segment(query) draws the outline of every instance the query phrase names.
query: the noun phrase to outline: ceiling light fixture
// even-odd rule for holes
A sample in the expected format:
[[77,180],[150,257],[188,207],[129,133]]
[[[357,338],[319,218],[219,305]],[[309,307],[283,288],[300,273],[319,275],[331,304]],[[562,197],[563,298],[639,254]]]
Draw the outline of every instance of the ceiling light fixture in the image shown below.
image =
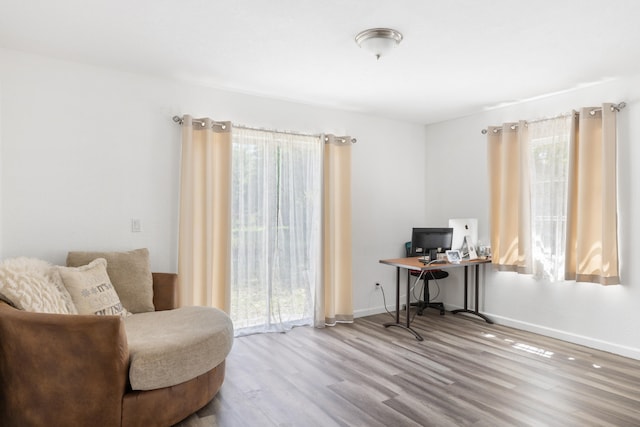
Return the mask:
[[403,36],[399,31],[387,28],[371,28],[363,31],[357,34],[355,38],[356,43],[362,48],[372,53],[378,60],[381,56],[389,54],[402,40]]

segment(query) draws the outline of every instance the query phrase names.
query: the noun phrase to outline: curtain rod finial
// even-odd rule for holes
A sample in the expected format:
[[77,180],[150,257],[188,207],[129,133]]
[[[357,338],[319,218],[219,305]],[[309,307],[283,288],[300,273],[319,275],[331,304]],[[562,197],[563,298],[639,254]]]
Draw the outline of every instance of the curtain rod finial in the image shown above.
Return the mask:
[[626,107],[626,102],[622,101],[624,102],[621,102],[616,105],[615,104],[612,106],[612,110],[614,111],[618,111],[618,112]]

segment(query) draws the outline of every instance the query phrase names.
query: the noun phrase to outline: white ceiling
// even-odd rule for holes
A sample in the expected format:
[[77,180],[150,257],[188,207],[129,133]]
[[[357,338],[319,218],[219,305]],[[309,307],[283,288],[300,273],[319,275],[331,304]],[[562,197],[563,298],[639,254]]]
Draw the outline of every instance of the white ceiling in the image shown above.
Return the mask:
[[[219,88],[316,105],[333,107],[419,123],[431,123],[586,85],[640,73],[640,0],[623,0],[361,0],[0,0],[0,46],[8,48],[118,69],[180,79]],[[405,39],[392,54],[377,61],[355,44],[354,37],[359,31],[373,27],[391,27],[403,33]]]

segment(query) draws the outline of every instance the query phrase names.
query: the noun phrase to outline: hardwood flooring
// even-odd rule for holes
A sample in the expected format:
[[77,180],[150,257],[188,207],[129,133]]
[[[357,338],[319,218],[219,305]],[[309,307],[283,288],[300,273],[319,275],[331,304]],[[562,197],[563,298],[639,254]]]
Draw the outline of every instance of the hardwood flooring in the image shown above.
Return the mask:
[[640,426],[640,361],[627,358],[538,335],[484,322],[464,315],[439,316],[436,310],[427,310],[424,316],[416,316],[412,325],[425,339],[420,343],[408,331],[398,328],[385,328],[381,325],[391,319],[387,313],[356,319],[355,323],[325,329],[297,328],[286,334],[265,334],[236,338],[228,359],[225,383],[216,397],[195,415],[180,423],[180,427],[293,426],[561,426]]

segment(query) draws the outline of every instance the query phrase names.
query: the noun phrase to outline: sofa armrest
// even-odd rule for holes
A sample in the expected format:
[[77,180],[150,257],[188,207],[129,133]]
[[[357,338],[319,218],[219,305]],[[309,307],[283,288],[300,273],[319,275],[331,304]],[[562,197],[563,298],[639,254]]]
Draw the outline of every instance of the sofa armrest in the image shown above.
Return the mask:
[[153,292],[154,290],[153,300],[154,306],[156,311],[174,309],[178,307],[177,299],[178,295],[178,287],[177,274],[173,273],[156,273],[152,273],[153,279]]
[[6,426],[57,425],[121,425],[122,400],[128,381],[129,354],[124,324],[120,317],[112,316],[48,314],[20,311],[0,301],[0,406],[0,418]]

